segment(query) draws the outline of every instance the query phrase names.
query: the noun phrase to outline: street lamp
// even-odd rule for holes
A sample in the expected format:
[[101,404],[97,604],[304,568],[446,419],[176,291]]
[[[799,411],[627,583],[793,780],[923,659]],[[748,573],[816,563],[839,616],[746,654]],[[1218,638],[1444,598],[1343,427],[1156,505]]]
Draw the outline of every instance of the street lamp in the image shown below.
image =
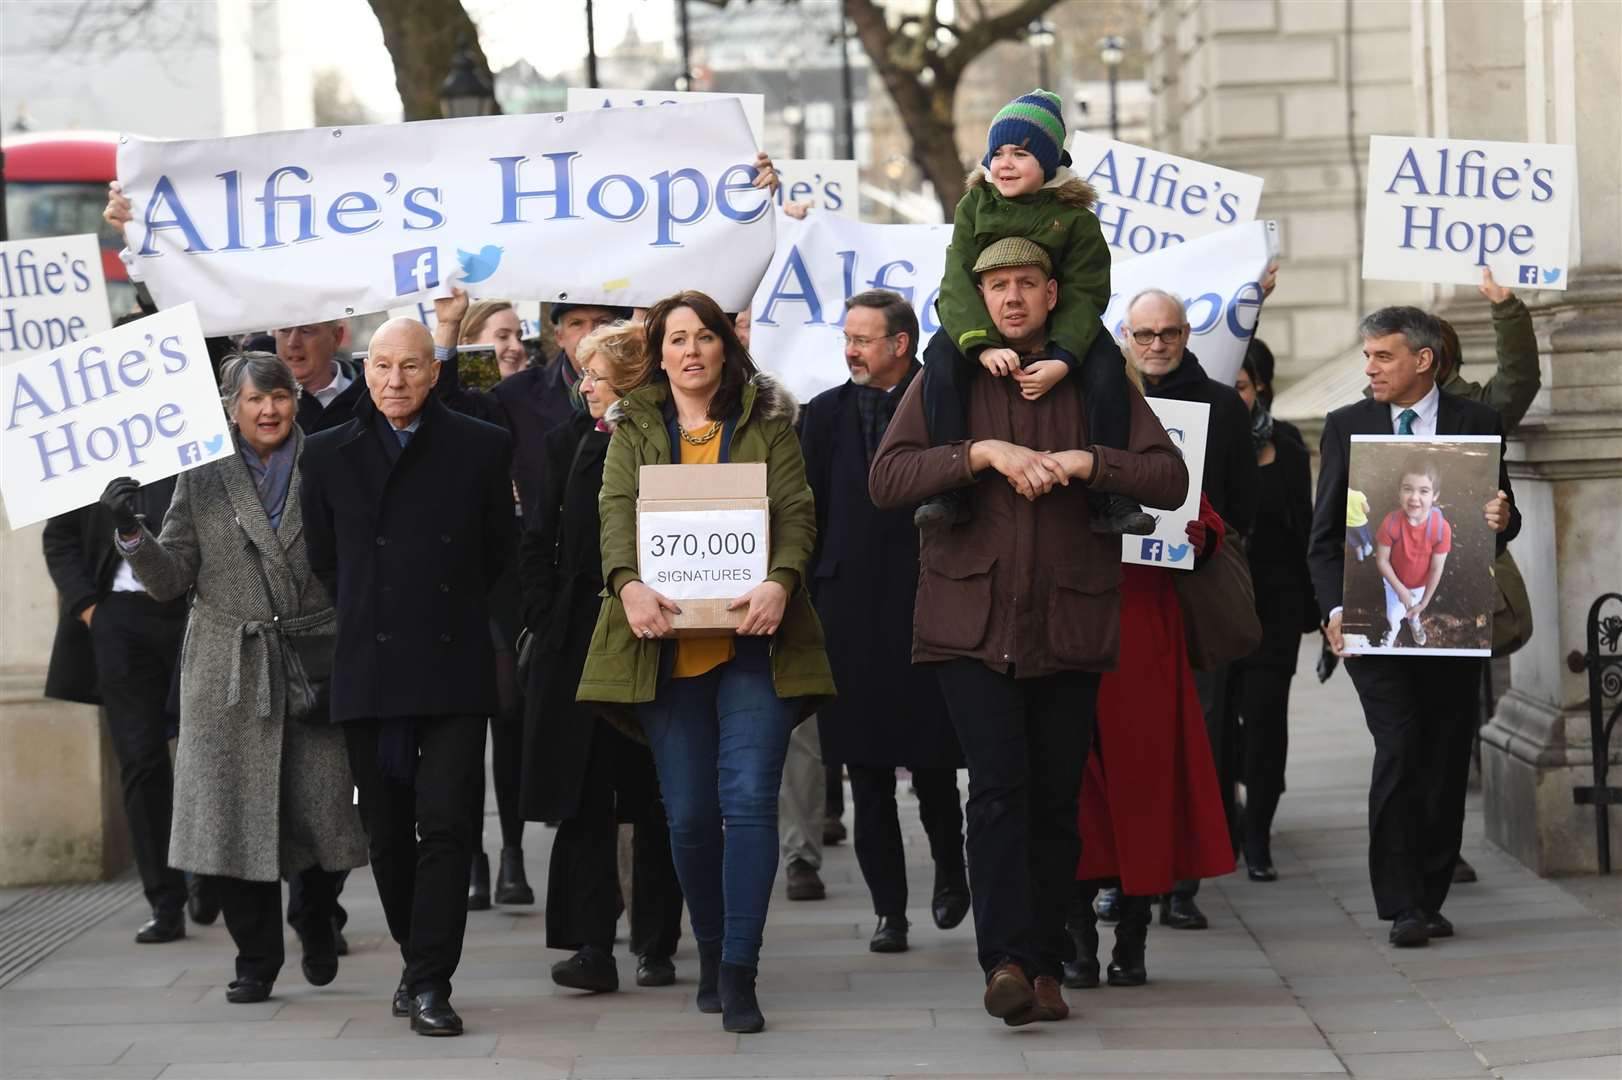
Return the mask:
[[1100,57],[1107,69],[1109,97],[1109,124],[1112,138],[1119,139],[1118,79],[1119,67],[1124,59],[1127,42],[1122,36],[1110,35],[1100,39],[1097,44]]
[[907,165],[906,159],[901,154],[892,154],[886,161],[884,168],[891,185],[891,223],[899,222],[899,198],[900,182],[906,171]]
[[1039,85],[1044,89],[1049,86],[1049,51],[1056,42],[1056,34],[1053,25],[1039,18],[1027,27],[1027,43],[1038,51],[1039,77]]
[[439,94],[442,116],[446,118],[459,118],[494,115],[499,109],[490,81],[479,71],[467,34],[458,34],[457,50],[451,64],[450,70],[440,87]]

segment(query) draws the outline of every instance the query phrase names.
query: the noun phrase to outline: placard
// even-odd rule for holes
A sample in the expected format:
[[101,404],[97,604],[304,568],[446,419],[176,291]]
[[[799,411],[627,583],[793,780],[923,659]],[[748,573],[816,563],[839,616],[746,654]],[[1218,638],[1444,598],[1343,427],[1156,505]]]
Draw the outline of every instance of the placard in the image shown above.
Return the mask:
[[57,349],[110,329],[111,320],[98,240],[94,233],[0,242],[0,364]]
[[850,377],[843,359],[844,301],[852,294],[874,288],[888,288],[908,298],[919,318],[923,343],[939,328],[933,304],[943,275],[952,226],[865,223],[814,211],[801,221],[779,216],[777,248],[752,300],[751,354],[760,366],[778,375],[801,402],[845,381]]
[[1098,200],[1094,208],[1115,262],[1146,255],[1255,218],[1264,181],[1259,177],[1077,130],[1069,143],[1073,171],[1095,189]]
[[735,599],[767,580],[768,516],[765,507],[721,510],[638,510],[639,572],[642,582],[672,600]]
[[812,212],[836,214],[854,220],[860,220],[859,168],[855,161],[830,159],[774,159],[773,163],[780,177],[780,184],[775,198],[780,209],[787,202],[811,202]]
[[1498,490],[1501,439],[1497,436],[1350,436],[1342,625],[1345,652],[1356,655],[1491,656],[1494,565],[1497,538],[1485,522],[1484,508]]
[[271,133],[223,139],[154,141],[122,136],[117,169],[135,216],[124,231],[138,269],[161,308],[196,300],[208,334],[221,334],[308,323],[394,308],[462,286],[485,295],[641,307],[681,289],[703,290],[729,311],[746,305],[774,248],[770,195],[753,187],[755,143],[738,102],[725,99],[660,107],[488,117]]
[[1372,279],[1479,285],[1485,266],[1502,286],[1564,290],[1569,279],[1571,234],[1576,228],[1577,174],[1575,146],[1375,135],[1370,138],[1362,277]]
[[1260,316],[1262,293],[1260,282],[1277,249],[1277,223],[1269,220],[1234,226],[1149,255],[1113,264],[1111,276],[1112,299],[1102,318],[1112,336],[1121,339],[1128,302],[1145,288],[1159,288],[1184,298],[1190,330],[1188,348],[1194,351],[1210,379],[1232,386]]
[[95,502],[111,479],[127,475],[144,484],[202,465],[234,450],[194,306],[187,303],[49,352],[7,364],[0,372],[0,397],[6,411],[0,474],[8,519],[13,529]]
[[566,110],[571,111],[699,103],[731,99],[739,102],[744,111],[757,148],[764,148],[764,95],[748,93],[725,93],[690,91],[569,87],[566,91]]
[[1122,535],[1122,562],[1187,570],[1194,569],[1195,554],[1186,532],[1187,522],[1198,519],[1210,406],[1205,403],[1152,397],[1145,399],[1182,457],[1188,474],[1187,494],[1181,506],[1171,510],[1143,507],[1157,523],[1154,532],[1149,536]]

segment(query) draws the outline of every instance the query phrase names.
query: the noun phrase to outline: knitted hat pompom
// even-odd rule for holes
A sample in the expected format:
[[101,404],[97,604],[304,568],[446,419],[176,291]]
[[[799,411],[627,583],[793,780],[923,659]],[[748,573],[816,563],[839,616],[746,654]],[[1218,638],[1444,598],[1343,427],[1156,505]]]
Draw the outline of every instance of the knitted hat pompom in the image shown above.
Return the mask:
[[1064,148],[1066,132],[1062,114],[1062,102],[1058,94],[1038,88],[1012,101],[996,114],[989,129],[987,152],[981,164],[989,169],[992,157],[1001,146],[1012,144],[1023,148],[1032,154],[1043,168],[1044,180],[1052,180],[1061,164],[1069,163]]

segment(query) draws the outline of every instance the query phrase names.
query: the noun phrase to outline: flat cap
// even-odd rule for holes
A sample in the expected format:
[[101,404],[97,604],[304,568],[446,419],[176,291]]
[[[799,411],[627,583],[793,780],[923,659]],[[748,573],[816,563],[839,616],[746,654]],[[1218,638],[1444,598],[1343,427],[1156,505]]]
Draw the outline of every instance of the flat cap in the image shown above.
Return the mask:
[[1025,237],[1006,237],[992,243],[982,252],[972,268],[975,275],[995,270],[1013,267],[1034,266],[1040,267],[1045,274],[1052,275],[1051,259],[1046,250],[1039,244]]

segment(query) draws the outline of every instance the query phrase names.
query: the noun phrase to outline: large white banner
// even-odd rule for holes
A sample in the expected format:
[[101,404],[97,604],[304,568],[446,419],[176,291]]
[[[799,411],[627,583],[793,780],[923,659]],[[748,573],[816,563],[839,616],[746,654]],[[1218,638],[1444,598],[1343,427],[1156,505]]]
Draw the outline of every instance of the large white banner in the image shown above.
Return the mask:
[[1122,561],[1126,563],[1162,566],[1182,570],[1193,570],[1195,558],[1186,530],[1187,523],[1198,518],[1210,406],[1202,402],[1191,402],[1162,398],[1148,398],[1147,403],[1154,412],[1182,457],[1188,474],[1188,490],[1182,505],[1176,508],[1144,508],[1156,520],[1156,528],[1150,536],[1126,535],[1122,536]]
[[1576,226],[1577,176],[1575,146],[1375,135],[1370,140],[1362,277],[1374,279],[1479,285],[1483,266],[1490,268],[1499,284],[1562,290],[1568,286],[1571,236]]
[[774,248],[769,194],[753,187],[755,143],[738,102],[721,102],[307,130],[208,140],[149,141],[127,136],[121,140],[117,173],[135,209],[125,237],[160,308],[196,300],[204,330],[214,334],[273,328],[399,307],[458,285],[489,295],[641,307],[684,287],[705,291],[730,311],[747,303]]
[[1277,223],[1269,220],[1231,227],[1159,252],[1112,265],[1111,279],[1112,299],[1102,318],[1109,332],[1120,340],[1130,299],[1146,288],[1157,288],[1183,297],[1191,330],[1188,344],[1211,379],[1232,385],[1258,321],[1263,297],[1260,282],[1277,249]]
[[0,364],[62,347],[108,329],[111,321],[98,240],[93,233],[0,243]]
[[836,214],[855,220],[860,216],[859,168],[855,161],[831,159],[774,159],[773,163],[781,179],[776,199],[779,208],[787,202],[811,202],[813,211]]
[[[542,304],[538,301],[521,301],[511,301],[520,324],[520,339],[538,338],[541,332]],[[424,299],[407,306],[389,309],[387,313],[390,318],[402,317],[418,321],[431,331],[437,327],[437,318],[433,301]],[[483,299],[502,299],[494,296],[473,296],[469,298],[473,302]]]
[[566,109],[570,111],[672,105],[734,100],[739,102],[749,123],[756,148],[764,148],[764,95],[748,93],[726,93],[691,91],[591,88],[571,87],[566,90]]
[[1158,251],[1255,218],[1264,182],[1262,178],[1080,131],[1069,140],[1073,171],[1096,189],[1098,200],[1095,210],[1115,262]]
[[934,309],[951,233],[951,225],[868,224],[814,211],[801,221],[781,217],[778,223],[778,248],[752,301],[751,354],[761,366],[779,375],[802,401],[847,380],[843,343],[844,301],[853,294],[875,288],[891,289],[907,297],[919,316],[924,343],[939,328]]
[[97,501],[108,481],[124,475],[146,484],[203,464],[234,450],[194,306],[187,304],[0,368],[0,401],[4,402],[6,421],[0,436],[0,483],[9,523],[17,528]]

